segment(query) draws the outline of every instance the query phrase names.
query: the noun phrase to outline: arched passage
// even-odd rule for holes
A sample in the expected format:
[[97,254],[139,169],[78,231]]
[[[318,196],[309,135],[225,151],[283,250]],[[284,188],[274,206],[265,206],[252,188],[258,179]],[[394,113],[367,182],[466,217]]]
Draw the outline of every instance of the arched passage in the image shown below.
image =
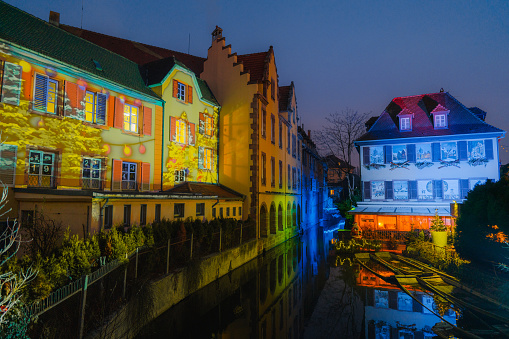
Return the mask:
[[287,228],[291,228],[292,226],[292,222],[291,209],[291,205],[292,204],[288,203],[287,208]]
[[283,214],[283,206],[280,204],[279,203],[278,210],[278,229],[279,231],[283,231],[284,229],[284,224],[283,226],[284,221]]
[[296,205],[294,201],[292,208],[292,214],[293,226],[297,226],[297,216]]
[[267,209],[264,203],[261,207],[260,210],[260,237],[266,237],[268,236],[267,229],[267,221],[268,217],[267,213]]
[[272,203],[270,209],[270,233],[272,234],[276,234],[276,217],[277,219],[276,212],[275,205],[276,204]]

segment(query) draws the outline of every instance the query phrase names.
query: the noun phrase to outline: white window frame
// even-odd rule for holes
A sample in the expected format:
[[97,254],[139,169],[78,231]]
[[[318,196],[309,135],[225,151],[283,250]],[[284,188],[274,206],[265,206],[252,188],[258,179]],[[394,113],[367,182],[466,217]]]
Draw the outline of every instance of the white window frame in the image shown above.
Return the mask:
[[[138,163],[134,162],[122,162],[122,189],[125,190],[135,190],[137,187],[138,167]],[[131,179],[131,174],[134,174],[134,180]],[[132,171],[131,165],[134,165],[134,171]],[[127,170],[123,170],[126,168],[123,166],[127,166]]]
[[183,144],[187,144],[188,140],[188,124],[185,120],[181,119],[176,119],[175,124],[176,142],[179,143]]
[[212,170],[213,156],[213,150],[209,148],[204,148],[203,153],[203,168],[207,170]]
[[[91,123],[103,125],[105,124],[107,108],[106,107],[107,103],[106,95],[96,92],[86,91],[85,98],[84,97],[85,103],[85,109],[84,120]],[[98,122],[98,115],[99,99],[99,95],[104,96],[105,103],[104,108],[104,121],[101,123]],[[92,118],[87,120],[87,113],[91,114]],[[92,102],[89,101],[90,97],[92,98]],[[91,105],[91,111],[88,110],[90,109],[89,105]]]
[[174,182],[177,183],[181,183],[186,181],[186,170],[184,169],[180,169],[182,170],[175,170],[175,178]]
[[411,117],[409,116],[403,116],[405,117],[400,117],[400,131],[410,131],[412,130],[411,121]]
[[177,82],[177,99],[184,101],[186,101],[186,94],[187,87],[185,84],[178,81]]
[[123,126],[124,130],[129,132],[138,133],[139,128],[139,108],[136,106],[124,103],[124,117]]
[[[28,186],[45,187],[53,187],[54,182],[55,166],[55,153],[42,151],[38,150],[29,150],[29,181]],[[39,153],[40,155],[39,162],[35,163],[31,161],[31,153]],[[37,177],[37,183],[38,184],[34,185],[30,183],[32,177]],[[51,162],[47,163],[44,158],[45,155],[51,155]],[[43,178],[49,177],[49,185],[43,185]],[[50,170],[50,174],[43,174],[48,169]],[[45,169],[45,166],[49,166],[49,168]]]
[[446,128],[448,127],[447,118],[447,114],[445,113],[441,113],[439,114],[434,114],[434,127],[437,128]]
[[[83,157],[82,168],[82,187],[89,189],[101,189],[101,182],[102,160],[97,158],[89,157]],[[94,164],[98,164],[99,168],[93,168]],[[87,168],[89,173],[86,177],[86,172]],[[94,177],[94,173],[98,175],[97,177]],[[88,185],[86,184],[88,181]],[[87,165],[88,162],[88,167]]]

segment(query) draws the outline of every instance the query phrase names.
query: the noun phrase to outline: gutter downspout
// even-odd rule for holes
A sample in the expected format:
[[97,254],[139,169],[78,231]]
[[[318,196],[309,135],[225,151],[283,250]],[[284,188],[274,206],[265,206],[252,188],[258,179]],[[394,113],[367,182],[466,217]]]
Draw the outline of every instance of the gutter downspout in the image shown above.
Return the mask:
[[164,161],[164,148],[165,132],[164,134],[165,126],[165,117],[164,119],[165,111],[165,102],[166,101],[162,100],[162,136],[161,145],[162,149],[161,154],[161,175],[160,173],[161,179],[160,177],[161,181],[160,192],[164,191],[163,190],[163,181]]

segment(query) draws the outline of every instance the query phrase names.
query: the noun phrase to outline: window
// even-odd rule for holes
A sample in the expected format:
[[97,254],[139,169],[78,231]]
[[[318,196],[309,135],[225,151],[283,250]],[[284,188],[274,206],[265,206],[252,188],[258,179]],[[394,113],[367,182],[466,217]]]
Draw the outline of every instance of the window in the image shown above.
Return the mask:
[[239,216],[242,216],[242,207],[239,207],[238,210]]
[[232,215],[235,216],[236,216],[236,207],[233,207],[232,210]]
[[175,170],[175,183],[178,183],[185,182],[186,178],[186,170]]
[[83,157],[82,180],[82,187],[85,189],[101,189],[101,160],[95,158]]
[[196,216],[204,216],[205,214],[205,203],[196,203]]
[[262,109],[261,120],[261,134],[264,139],[266,136],[266,113],[265,109]]
[[291,168],[289,164],[288,167],[288,178],[287,176],[288,184],[288,189],[292,188],[291,187]]
[[223,207],[220,207],[219,210],[219,217],[222,218],[223,218]]
[[271,79],[271,96],[274,101],[275,99],[276,89],[276,85],[274,79]]
[[296,173],[296,169],[294,166],[292,169],[292,184],[293,182],[292,188],[295,189],[297,188],[297,182]]
[[266,157],[265,153],[262,152],[261,157],[261,183],[262,185],[266,185]]
[[147,205],[145,204],[141,204],[140,209],[140,224],[141,226],[146,225],[147,211]]
[[104,209],[104,219],[103,224],[104,228],[111,228],[113,225],[113,206],[111,205],[107,205]]
[[416,144],[416,161],[417,163],[422,162],[432,162],[432,153],[431,144],[429,143],[419,143],[421,144]]
[[385,182],[383,181],[371,181],[371,199],[373,200],[378,199],[376,200],[381,200],[385,199]]
[[444,114],[434,114],[434,127],[437,128],[447,128],[447,120],[445,112]]
[[408,181],[394,181],[393,184],[393,199],[396,200],[408,200]]
[[443,196],[444,200],[458,200],[460,199],[460,195],[459,180],[442,180],[443,188]]
[[125,190],[132,190],[136,189],[137,175],[137,165],[136,163],[126,162],[122,162],[122,189]]
[[131,225],[131,205],[124,205],[124,226],[128,226],[127,227]]
[[199,113],[199,133],[209,137],[213,136],[213,126],[214,128],[213,120],[212,116],[208,115],[205,110],[205,113]]
[[282,188],[283,182],[283,164],[281,160],[279,162],[279,188]]
[[297,159],[300,160],[301,156],[300,157],[301,149],[301,144],[300,140],[298,140],[297,145],[297,151],[296,149],[297,155]]
[[[8,62],[2,63],[0,60],[0,84],[1,92],[0,101],[4,103],[12,105],[19,106],[22,78],[21,80],[22,71],[22,67],[16,64]],[[2,65],[3,67],[3,78],[2,75]]]
[[273,157],[271,157],[271,187],[275,187],[275,158]]
[[129,132],[138,133],[138,107],[132,105],[126,104],[124,104],[124,130]]
[[187,144],[187,126],[186,121],[185,121],[181,119],[177,119],[176,122],[176,142],[179,143],[183,144]]
[[52,114],[57,114],[57,104],[58,82],[55,80],[43,75],[35,73],[34,99],[34,103],[33,107],[35,110]]
[[467,147],[468,153],[468,160],[479,159],[481,159],[486,158],[485,145],[484,140],[476,140],[472,141],[468,141],[467,143],[468,149]]
[[[94,93],[87,90],[85,97],[85,121],[97,124],[104,125],[105,121],[106,108],[107,96],[101,93]],[[124,108],[125,111],[125,105]]]
[[283,125],[281,120],[279,120],[279,148],[282,149],[283,147]]
[[154,221],[156,222],[160,222],[161,220],[161,204],[156,204],[155,207],[155,217]]
[[230,215],[230,207],[226,207],[226,216],[229,217]]
[[182,83],[178,82],[177,93],[177,99],[185,101],[186,99],[186,85]]
[[418,200],[432,200],[433,198],[433,184],[432,180],[418,180],[417,183],[418,196]]
[[384,151],[383,146],[373,146],[369,147],[370,164],[384,164]]
[[46,187],[54,187],[54,179],[53,181],[54,174],[55,154],[47,152],[40,151],[30,150],[29,157],[29,165],[28,184],[29,186]]
[[203,147],[199,147],[199,161],[198,165],[199,169],[210,170],[212,170],[213,166],[213,150],[208,148]]
[[177,218],[183,218],[185,214],[185,204],[183,203],[175,203],[174,206],[174,217]]
[[216,208],[212,208],[212,217],[215,218],[216,216]]
[[455,142],[443,142],[441,143],[440,144],[440,160],[445,161],[454,161],[458,159],[457,148],[457,143]]
[[407,149],[406,145],[395,145],[393,146],[392,147],[392,162],[397,163],[402,163],[406,162],[407,158]]
[[272,144],[275,144],[275,117],[272,113],[271,115],[271,140]]
[[17,155],[17,146],[5,144],[0,144],[0,180],[4,185],[9,186],[14,186],[15,182],[16,167]]
[[399,117],[400,125],[400,131],[410,131],[412,130],[411,121],[411,117],[409,116]]
[[287,149],[289,155],[291,151],[291,135],[290,130],[287,126],[288,131],[287,132]]

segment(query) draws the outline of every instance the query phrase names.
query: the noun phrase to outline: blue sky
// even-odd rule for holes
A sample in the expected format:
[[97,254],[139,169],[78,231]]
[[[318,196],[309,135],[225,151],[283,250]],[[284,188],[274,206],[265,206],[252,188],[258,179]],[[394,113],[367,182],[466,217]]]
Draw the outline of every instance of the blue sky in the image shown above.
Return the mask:
[[[347,107],[378,116],[394,97],[437,92],[443,87],[467,107],[476,106],[488,112],[487,123],[509,131],[509,10],[509,1],[265,1],[189,0],[185,1],[55,0],[8,0],[7,2],[47,21],[50,9],[61,13],[61,23],[81,27],[83,3],[83,28],[103,33],[184,52],[188,51],[190,37],[190,54],[206,57],[211,41],[210,34],[216,25],[222,27],[226,43],[232,45],[232,51],[242,54],[266,51],[270,45],[274,46],[280,86],[295,82],[299,114],[306,129],[319,129],[325,122],[323,117]],[[509,163],[509,153],[501,149],[502,163]],[[501,144],[509,145],[509,135]]]

